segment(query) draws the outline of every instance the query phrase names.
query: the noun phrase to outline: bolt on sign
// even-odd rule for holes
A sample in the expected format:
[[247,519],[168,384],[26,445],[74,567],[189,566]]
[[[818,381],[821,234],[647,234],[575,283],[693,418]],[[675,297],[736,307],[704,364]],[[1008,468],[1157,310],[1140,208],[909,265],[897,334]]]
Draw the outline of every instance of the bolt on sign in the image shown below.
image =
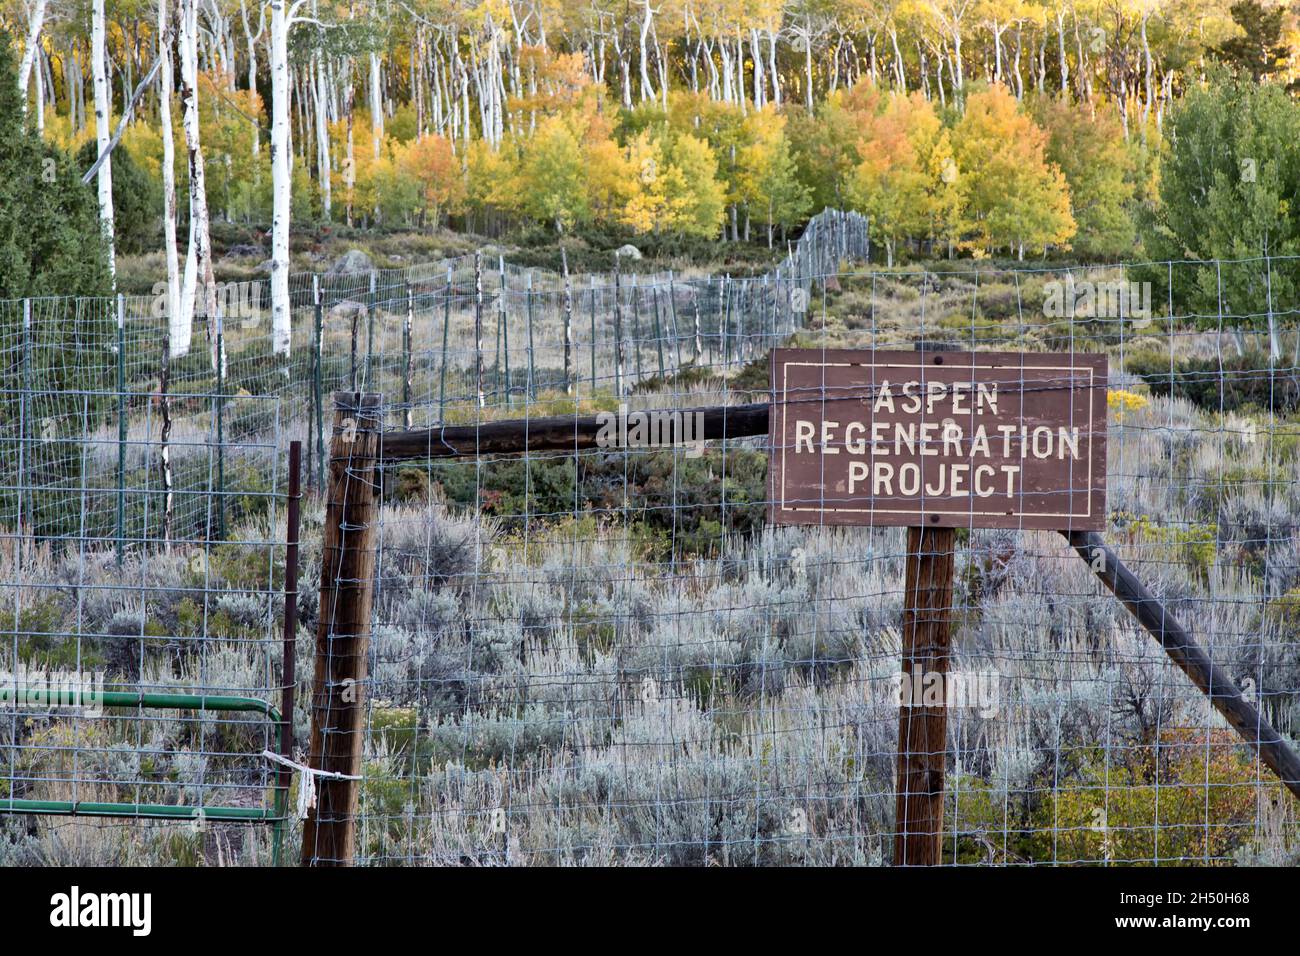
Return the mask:
[[773,405],[770,417],[769,519],[772,523],[1077,530],[1105,530],[1105,502],[1107,359],[1102,354],[776,349],[771,360]]

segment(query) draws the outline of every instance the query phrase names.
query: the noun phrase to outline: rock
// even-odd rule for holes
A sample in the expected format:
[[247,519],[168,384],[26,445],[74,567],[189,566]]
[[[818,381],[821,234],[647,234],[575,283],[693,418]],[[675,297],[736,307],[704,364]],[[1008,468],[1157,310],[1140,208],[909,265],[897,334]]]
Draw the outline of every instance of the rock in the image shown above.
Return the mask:
[[617,249],[615,252],[616,257],[626,257],[635,260],[640,260],[644,257],[638,248],[631,244],[625,244]]
[[264,251],[261,246],[250,244],[235,244],[230,247],[222,257],[224,259],[249,258],[262,255]]
[[326,274],[335,276],[367,274],[374,269],[373,262],[367,254],[360,250],[352,249],[335,261]]
[[363,316],[366,312],[366,305],[352,300],[342,300],[331,307],[328,313],[328,317],[332,319],[350,319],[355,316]]
[[267,259],[258,264],[257,269],[268,274],[272,273],[273,259]]

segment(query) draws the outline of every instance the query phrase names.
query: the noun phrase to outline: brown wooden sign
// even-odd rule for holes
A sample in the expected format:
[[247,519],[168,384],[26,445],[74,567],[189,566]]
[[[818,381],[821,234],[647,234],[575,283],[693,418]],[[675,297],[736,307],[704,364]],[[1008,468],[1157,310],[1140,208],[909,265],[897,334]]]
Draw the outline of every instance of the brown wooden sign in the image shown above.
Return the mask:
[[1105,502],[1107,359],[1102,354],[991,352],[924,352],[800,349],[777,349],[771,359],[773,403],[770,417],[769,518],[772,523],[1080,530],[1105,530]]

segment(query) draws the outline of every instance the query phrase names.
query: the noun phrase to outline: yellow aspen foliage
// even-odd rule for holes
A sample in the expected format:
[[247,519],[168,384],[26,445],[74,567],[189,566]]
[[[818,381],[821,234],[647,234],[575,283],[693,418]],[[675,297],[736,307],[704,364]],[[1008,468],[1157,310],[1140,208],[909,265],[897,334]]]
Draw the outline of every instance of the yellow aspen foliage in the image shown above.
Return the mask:
[[898,241],[908,238],[947,239],[955,228],[961,203],[958,182],[958,171],[948,136],[930,102],[917,93],[874,100],[875,112],[862,114],[858,125],[863,134],[856,150],[861,159],[848,180],[846,190],[851,205],[871,217],[874,232],[884,243],[889,264],[893,262]]
[[1018,109],[1017,101],[1005,87],[996,85],[967,96],[965,116],[954,127],[953,142],[965,208],[966,245],[988,252],[1003,248],[1023,258],[1025,248],[1066,247],[1076,231],[1067,182],[1060,168],[1046,160],[1046,133]]
[[397,170],[415,184],[418,207],[418,222],[422,227],[426,222],[436,226],[444,213],[458,210],[467,197],[466,185],[461,173],[460,165],[448,140],[438,134],[429,134],[411,142],[399,145],[393,149]]

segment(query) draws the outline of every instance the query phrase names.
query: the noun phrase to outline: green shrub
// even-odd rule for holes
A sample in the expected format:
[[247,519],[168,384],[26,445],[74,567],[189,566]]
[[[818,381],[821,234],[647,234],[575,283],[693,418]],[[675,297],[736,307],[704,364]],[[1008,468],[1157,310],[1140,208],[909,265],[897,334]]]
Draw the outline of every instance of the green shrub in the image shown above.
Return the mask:
[[1168,354],[1153,352],[1131,354],[1126,361],[1127,371],[1141,377],[1155,396],[1185,398],[1205,410],[1228,411],[1252,408],[1282,413],[1300,410],[1300,371],[1282,366],[1272,368],[1267,354],[1248,352],[1239,356],[1170,359]]

